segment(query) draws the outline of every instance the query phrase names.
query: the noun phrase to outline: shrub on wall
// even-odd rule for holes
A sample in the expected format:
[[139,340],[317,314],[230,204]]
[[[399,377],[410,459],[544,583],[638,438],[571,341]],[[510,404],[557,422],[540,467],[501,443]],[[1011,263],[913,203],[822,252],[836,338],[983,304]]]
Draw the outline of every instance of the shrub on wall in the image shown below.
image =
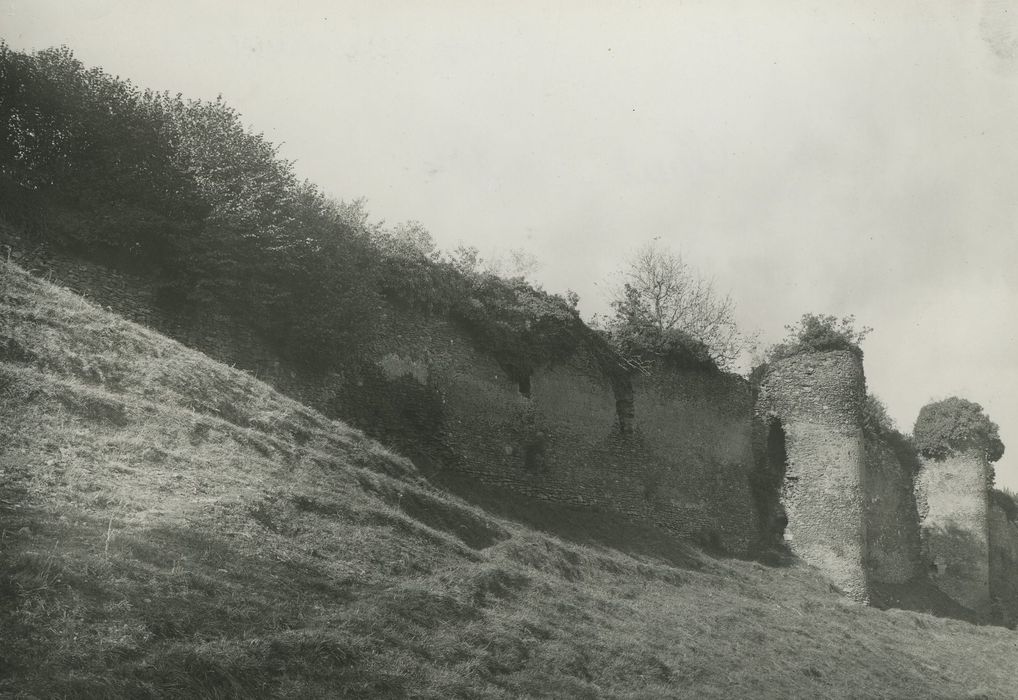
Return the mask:
[[882,436],[890,432],[895,430],[894,422],[891,418],[883,402],[876,396],[867,392],[862,409],[862,420],[863,428],[873,434],[878,436]]
[[980,450],[989,462],[996,462],[1004,454],[1004,445],[1000,439],[998,426],[988,418],[979,404],[957,397],[950,398],[928,404],[922,408],[916,421],[913,433],[916,446],[922,455],[929,458],[942,459],[956,452],[972,449]]
[[840,318],[830,315],[807,313],[795,324],[785,326],[787,336],[783,342],[773,347],[769,353],[769,360],[777,360],[801,354],[841,350],[849,351],[861,360],[863,355],[860,345],[872,329],[867,327],[857,330],[855,326],[855,318],[851,315]]
[[579,317],[575,298],[570,299],[536,288],[520,277],[506,279],[490,272],[480,270],[476,250],[462,248],[449,255],[442,255],[434,249],[425,231],[417,229],[412,246],[407,243],[405,233],[397,229],[391,232],[377,231],[375,238],[381,258],[381,288],[391,302],[428,314],[437,313],[453,319],[468,333],[480,351],[492,355],[513,380],[525,387],[534,369],[572,356],[581,343],[598,344],[598,339]]
[[991,503],[1002,509],[1009,522],[1018,522],[1018,495],[1007,489],[992,489],[990,493]]
[[865,432],[883,442],[892,450],[899,464],[913,475],[917,473],[922,466],[915,443],[911,437],[898,431],[885,406],[879,398],[872,394],[868,393],[864,401],[862,409],[862,427]]

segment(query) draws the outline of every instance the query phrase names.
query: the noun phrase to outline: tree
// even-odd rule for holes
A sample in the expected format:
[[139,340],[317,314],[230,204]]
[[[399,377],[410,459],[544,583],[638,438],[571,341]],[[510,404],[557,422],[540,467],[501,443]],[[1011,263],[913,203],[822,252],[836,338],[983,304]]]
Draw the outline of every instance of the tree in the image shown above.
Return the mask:
[[541,264],[537,256],[522,248],[513,248],[506,251],[497,251],[484,263],[485,271],[506,279],[517,277],[528,279],[540,268]]
[[47,224],[61,241],[89,254],[165,263],[181,239],[192,235],[207,212],[189,173],[176,166],[173,145],[165,136],[166,121],[162,112],[152,109],[152,101],[130,83],[96,68],[87,69],[65,46],[27,54],[17,52],[0,42],[0,176],[24,192],[34,193],[36,202],[45,202]]
[[678,254],[658,244],[647,244],[638,250],[621,273],[622,282],[613,292],[612,306],[614,314],[606,323],[610,337],[630,344],[643,342],[656,348],[688,346],[694,356],[705,354],[712,363],[722,368],[730,367],[740,354],[750,346],[750,340],[739,331],[734,317],[735,305],[729,295],[722,295],[715,289],[712,281],[701,276]]

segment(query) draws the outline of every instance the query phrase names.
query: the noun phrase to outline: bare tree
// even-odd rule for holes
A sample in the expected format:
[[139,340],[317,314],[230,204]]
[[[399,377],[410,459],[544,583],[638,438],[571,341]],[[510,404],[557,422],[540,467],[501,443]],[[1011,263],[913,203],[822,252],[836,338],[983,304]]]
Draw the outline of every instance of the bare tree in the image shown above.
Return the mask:
[[729,368],[742,352],[750,347],[752,341],[740,332],[734,318],[735,305],[730,296],[717,293],[712,280],[703,277],[685,262],[681,255],[655,243],[649,243],[638,249],[621,273],[621,282],[612,292],[612,304],[616,315],[609,325],[634,324],[653,327],[659,335],[672,331],[681,331],[704,345],[714,362],[721,368]]

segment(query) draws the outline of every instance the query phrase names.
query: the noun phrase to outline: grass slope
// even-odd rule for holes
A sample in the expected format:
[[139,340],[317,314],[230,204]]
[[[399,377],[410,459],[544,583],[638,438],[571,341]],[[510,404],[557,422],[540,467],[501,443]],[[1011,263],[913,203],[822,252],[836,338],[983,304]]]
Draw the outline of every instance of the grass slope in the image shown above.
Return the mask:
[[557,511],[565,539],[489,514],[427,484],[409,463],[339,422],[329,421],[252,378],[112,315],[9,264],[0,268],[0,690],[4,697],[480,697],[624,697],[629,698],[834,697],[941,698],[1018,696],[1018,633],[908,612],[882,612],[849,603],[803,565],[780,567],[710,557],[661,536],[599,520],[614,538],[584,537],[584,514],[548,509],[528,515],[553,531]]

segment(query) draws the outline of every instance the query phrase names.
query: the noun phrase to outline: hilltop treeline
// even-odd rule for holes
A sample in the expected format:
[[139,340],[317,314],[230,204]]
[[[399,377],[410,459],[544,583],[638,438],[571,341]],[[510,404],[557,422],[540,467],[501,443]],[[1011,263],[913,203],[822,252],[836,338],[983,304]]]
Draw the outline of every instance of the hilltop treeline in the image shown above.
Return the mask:
[[161,303],[180,311],[215,302],[251,325],[295,361],[325,368],[349,363],[369,350],[382,304],[389,302],[457,319],[516,376],[524,377],[537,365],[567,354],[590,333],[575,311],[576,300],[548,294],[518,278],[506,280],[480,270],[475,249],[439,254],[422,226],[412,223],[391,228],[370,224],[361,204],[333,201],[315,185],[298,177],[293,167],[263,135],[247,130],[238,113],[221,99],[206,101],[141,89],[98,68],[86,68],[66,46],[25,54],[0,43],[0,199],[5,222],[25,232],[30,244],[55,247],[151,278]]

